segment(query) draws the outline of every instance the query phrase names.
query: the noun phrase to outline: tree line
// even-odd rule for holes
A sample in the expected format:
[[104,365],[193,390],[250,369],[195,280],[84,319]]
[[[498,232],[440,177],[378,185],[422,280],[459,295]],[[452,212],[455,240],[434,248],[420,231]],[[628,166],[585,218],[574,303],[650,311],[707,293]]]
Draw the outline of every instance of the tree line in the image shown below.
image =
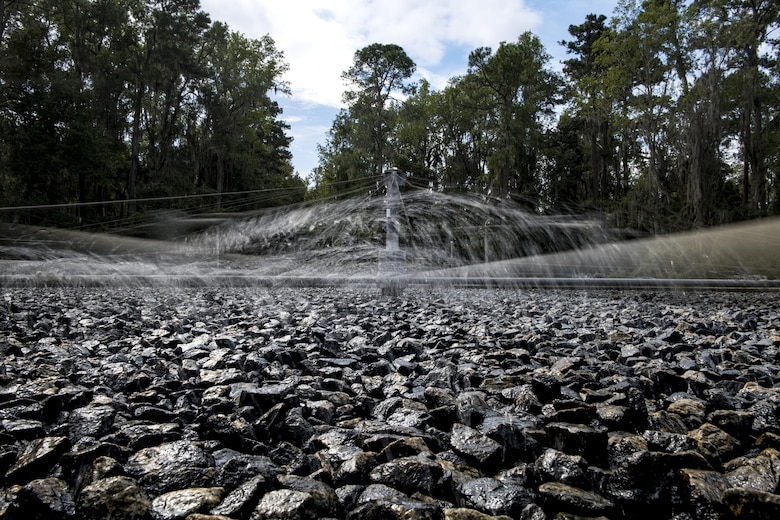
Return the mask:
[[409,173],[411,184],[436,190],[480,192],[494,200],[510,198],[535,212],[595,213],[612,217],[615,224],[655,232],[685,229],[780,213],[780,38],[780,4],[773,0],[620,0],[612,18],[593,14],[569,29],[570,39],[561,42],[569,56],[557,72],[539,38],[527,32],[495,49],[483,47],[470,52],[467,71],[437,92],[427,81],[411,82],[416,66],[398,45],[373,44],[356,52],[353,66],[343,74],[350,86],[344,96],[345,107],[334,121],[325,143],[319,147],[320,163],[315,172],[317,194],[330,195],[367,189],[367,181],[380,175],[382,166],[392,164]]
[[[287,203],[302,200],[307,185],[292,169],[288,128],[271,93],[289,93],[289,86],[280,79],[288,66],[270,36],[251,40],[220,22],[212,22],[196,0],[1,0],[0,5],[0,207],[53,206],[52,211],[17,212],[13,218],[34,223],[72,224],[125,218],[148,207],[139,201],[170,198],[166,206],[187,205],[188,197],[208,195],[212,208],[239,207],[242,200],[255,205]],[[266,195],[251,197],[252,191],[262,191]]]
[[311,190],[292,167],[288,130],[274,95],[290,95],[290,86],[281,79],[288,66],[270,35],[253,40],[208,17],[196,0],[0,0],[0,208],[51,207],[51,211],[16,211],[13,218],[28,222],[71,224],[120,220],[154,207],[148,201],[162,199],[167,207],[205,206],[203,196],[215,210],[231,210],[376,191],[377,179],[390,164],[408,172],[409,185],[445,192],[477,192],[494,201],[511,199],[538,213],[592,213],[611,217],[615,224],[655,232],[698,227],[780,213],[780,62],[780,4],[774,0],[620,0],[611,18],[593,14],[569,29],[570,37],[560,43],[569,54],[558,68],[538,38],[528,31],[512,41],[471,51],[466,71],[438,91],[425,80],[411,81],[417,66],[399,45],[375,43],[355,52],[353,65],[342,74],[348,85],[341,110],[321,146]]

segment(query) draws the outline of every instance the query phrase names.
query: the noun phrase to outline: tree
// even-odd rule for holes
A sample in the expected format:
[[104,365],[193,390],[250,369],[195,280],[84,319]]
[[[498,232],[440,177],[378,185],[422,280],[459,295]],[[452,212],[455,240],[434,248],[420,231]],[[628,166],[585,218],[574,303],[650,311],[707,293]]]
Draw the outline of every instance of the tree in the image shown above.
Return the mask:
[[672,187],[675,157],[672,145],[676,136],[675,100],[682,90],[678,75],[677,49],[673,43],[677,37],[672,35],[678,26],[676,6],[672,0],[649,0],[641,4],[634,0],[621,0],[610,28],[593,44],[597,54],[596,64],[604,69],[603,80],[608,98],[613,102],[613,125],[623,131],[622,140],[629,141],[631,131],[635,129],[641,144],[640,154],[632,157],[632,167],[641,171],[634,190],[640,214],[636,223],[644,227],[648,221],[654,232],[662,227],[662,217],[669,214],[675,191]]
[[[201,156],[196,168],[201,185],[207,185],[216,192],[259,189],[272,179],[292,175],[289,152],[289,141],[278,119],[281,113],[278,104],[270,99],[269,92],[290,94],[289,86],[279,79],[288,67],[281,52],[277,50],[273,39],[268,35],[259,39],[249,39],[238,33],[230,31],[224,24],[214,23],[205,36],[207,52],[205,77],[198,82],[198,111],[202,106]],[[286,151],[286,155],[274,152]]]
[[494,122],[493,131],[493,149],[488,163],[491,187],[497,196],[506,197],[511,191],[532,201],[539,199],[539,189],[535,178],[537,162],[543,137],[543,119],[552,115],[560,85],[560,79],[546,68],[549,57],[538,38],[527,31],[519,36],[515,43],[501,43],[494,55],[489,47],[478,48],[470,54],[468,73],[480,87],[488,93],[490,101],[483,109],[489,113]]
[[589,14],[581,25],[571,25],[568,32],[576,39],[561,42],[568,52],[574,56],[564,62],[564,72],[569,80],[568,96],[570,105],[566,117],[559,120],[562,137],[578,129],[584,142],[583,155],[588,158],[590,169],[585,172],[578,172],[579,168],[569,169],[572,174],[585,174],[591,180],[585,184],[585,191],[582,195],[583,200],[588,199],[595,209],[603,209],[605,200],[609,199],[621,190],[618,182],[610,173],[610,165],[613,154],[610,118],[611,110],[610,100],[604,93],[603,77],[605,70],[597,63],[598,53],[593,45],[607,32],[606,16],[602,15]]
[[353,64],[342,76],[355,90],[345,91],[344,100],[349,108],[350,114],[361,128],[362,132],[367,138],[368,147],[365,151],[373,164],[373,175],[381,175],[387,159],[386,154],[387,139],[393,130],[393,107],[400,101],[392,97],[395,94],[407,95],[413,92],[414,86],[408,81],[417,67],[400,46],[392,44],[381,44],[375,43],[356,51]]
[[777,42],[768,40],[769,33],[780,29],[780,4],[773,0],[753,0],[748,2],[733,0],[720,0],[714,3],[714,13],[721,27],[720,40],[730,51],[730,66],[731,72],[725,80],[735,103],[733,108],[742,148],[742,185],[743,205],[752,215],[765,215],[768,209],[767,147],[769,136],[767,125],[768,115],[767,105],[771,95],[771,68],[777,61]]
[[442,94],[432,90],[430,83],[423,79],[415,93],[406,99],[397,111],[397,123],[394,125],[396,129],[390,140],[392,144],[394,163],[411,177],[424,184],[437,182],[438,171],[443,164],[444,156],[441,113]]

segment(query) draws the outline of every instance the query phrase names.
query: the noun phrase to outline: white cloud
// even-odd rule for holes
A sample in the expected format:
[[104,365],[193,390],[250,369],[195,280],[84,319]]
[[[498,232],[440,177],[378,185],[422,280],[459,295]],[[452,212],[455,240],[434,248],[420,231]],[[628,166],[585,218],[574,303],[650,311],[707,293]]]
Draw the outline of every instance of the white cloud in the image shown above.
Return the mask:
[[298,102],[339,107],[345,87],[341,75],[352,63],[355,51],[373,42],[399,44],[422,69],[432,71],[442,64],[448,45],[474,47],[513,40],[524,30],[533,30],[540,22],[541,16],[527,8],[523,0],[483,0],[476,2],[457,0],[431,0],[424,2],[417,0],[347,0],[270,2],[263,0],[201,0],[202,8],[212,15],[212,19],[225,21],[233,29],[253,38],[268,34],[272,37],[290,65],[290,70],[285,77],[291,84],[293,95]]

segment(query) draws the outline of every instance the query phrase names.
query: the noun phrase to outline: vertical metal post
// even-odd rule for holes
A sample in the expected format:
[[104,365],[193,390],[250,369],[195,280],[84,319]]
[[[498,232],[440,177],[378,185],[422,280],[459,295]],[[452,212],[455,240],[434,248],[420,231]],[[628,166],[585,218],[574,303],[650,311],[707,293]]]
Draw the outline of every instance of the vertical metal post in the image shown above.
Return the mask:
[[400,188],[405,182],[405,178],[402,172],[396,168],[391,168],[384,172],[383,179],[387,191],[385,201],[386,223],[386,243],[384,251],[380,251],[378,272],[379,282],[383,295],[398,296],[402,293],[404,285],[399,276],[405,274],[406,253],[400,249],[399,244],[400,225],[399,220],[399,212],[401,203]]

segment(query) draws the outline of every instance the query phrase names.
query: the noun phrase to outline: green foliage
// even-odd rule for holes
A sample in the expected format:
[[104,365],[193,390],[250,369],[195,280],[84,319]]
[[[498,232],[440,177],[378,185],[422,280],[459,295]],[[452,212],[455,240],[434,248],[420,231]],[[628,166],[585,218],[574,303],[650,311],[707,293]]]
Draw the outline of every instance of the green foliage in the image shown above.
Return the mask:
[[302,201],[307,186],[292,170],[287,126],[271,93],[289,93],[289,87],[279,79],[288,66],[269,35],[255,40],[230,31],[224,24],[212,23],[197,0],[38,0],[29,2],[4,2],[0,15],[0,165],[0,202],[5,206],[83,204],[47,213],[3,213],[7,217],[35,223],[108,221],[145,208],[136,204],[111,204],[117,200],[164,196],[177,197],[206,193],[268,191],[276,196],[230,196],[234,208],[256,207]]

